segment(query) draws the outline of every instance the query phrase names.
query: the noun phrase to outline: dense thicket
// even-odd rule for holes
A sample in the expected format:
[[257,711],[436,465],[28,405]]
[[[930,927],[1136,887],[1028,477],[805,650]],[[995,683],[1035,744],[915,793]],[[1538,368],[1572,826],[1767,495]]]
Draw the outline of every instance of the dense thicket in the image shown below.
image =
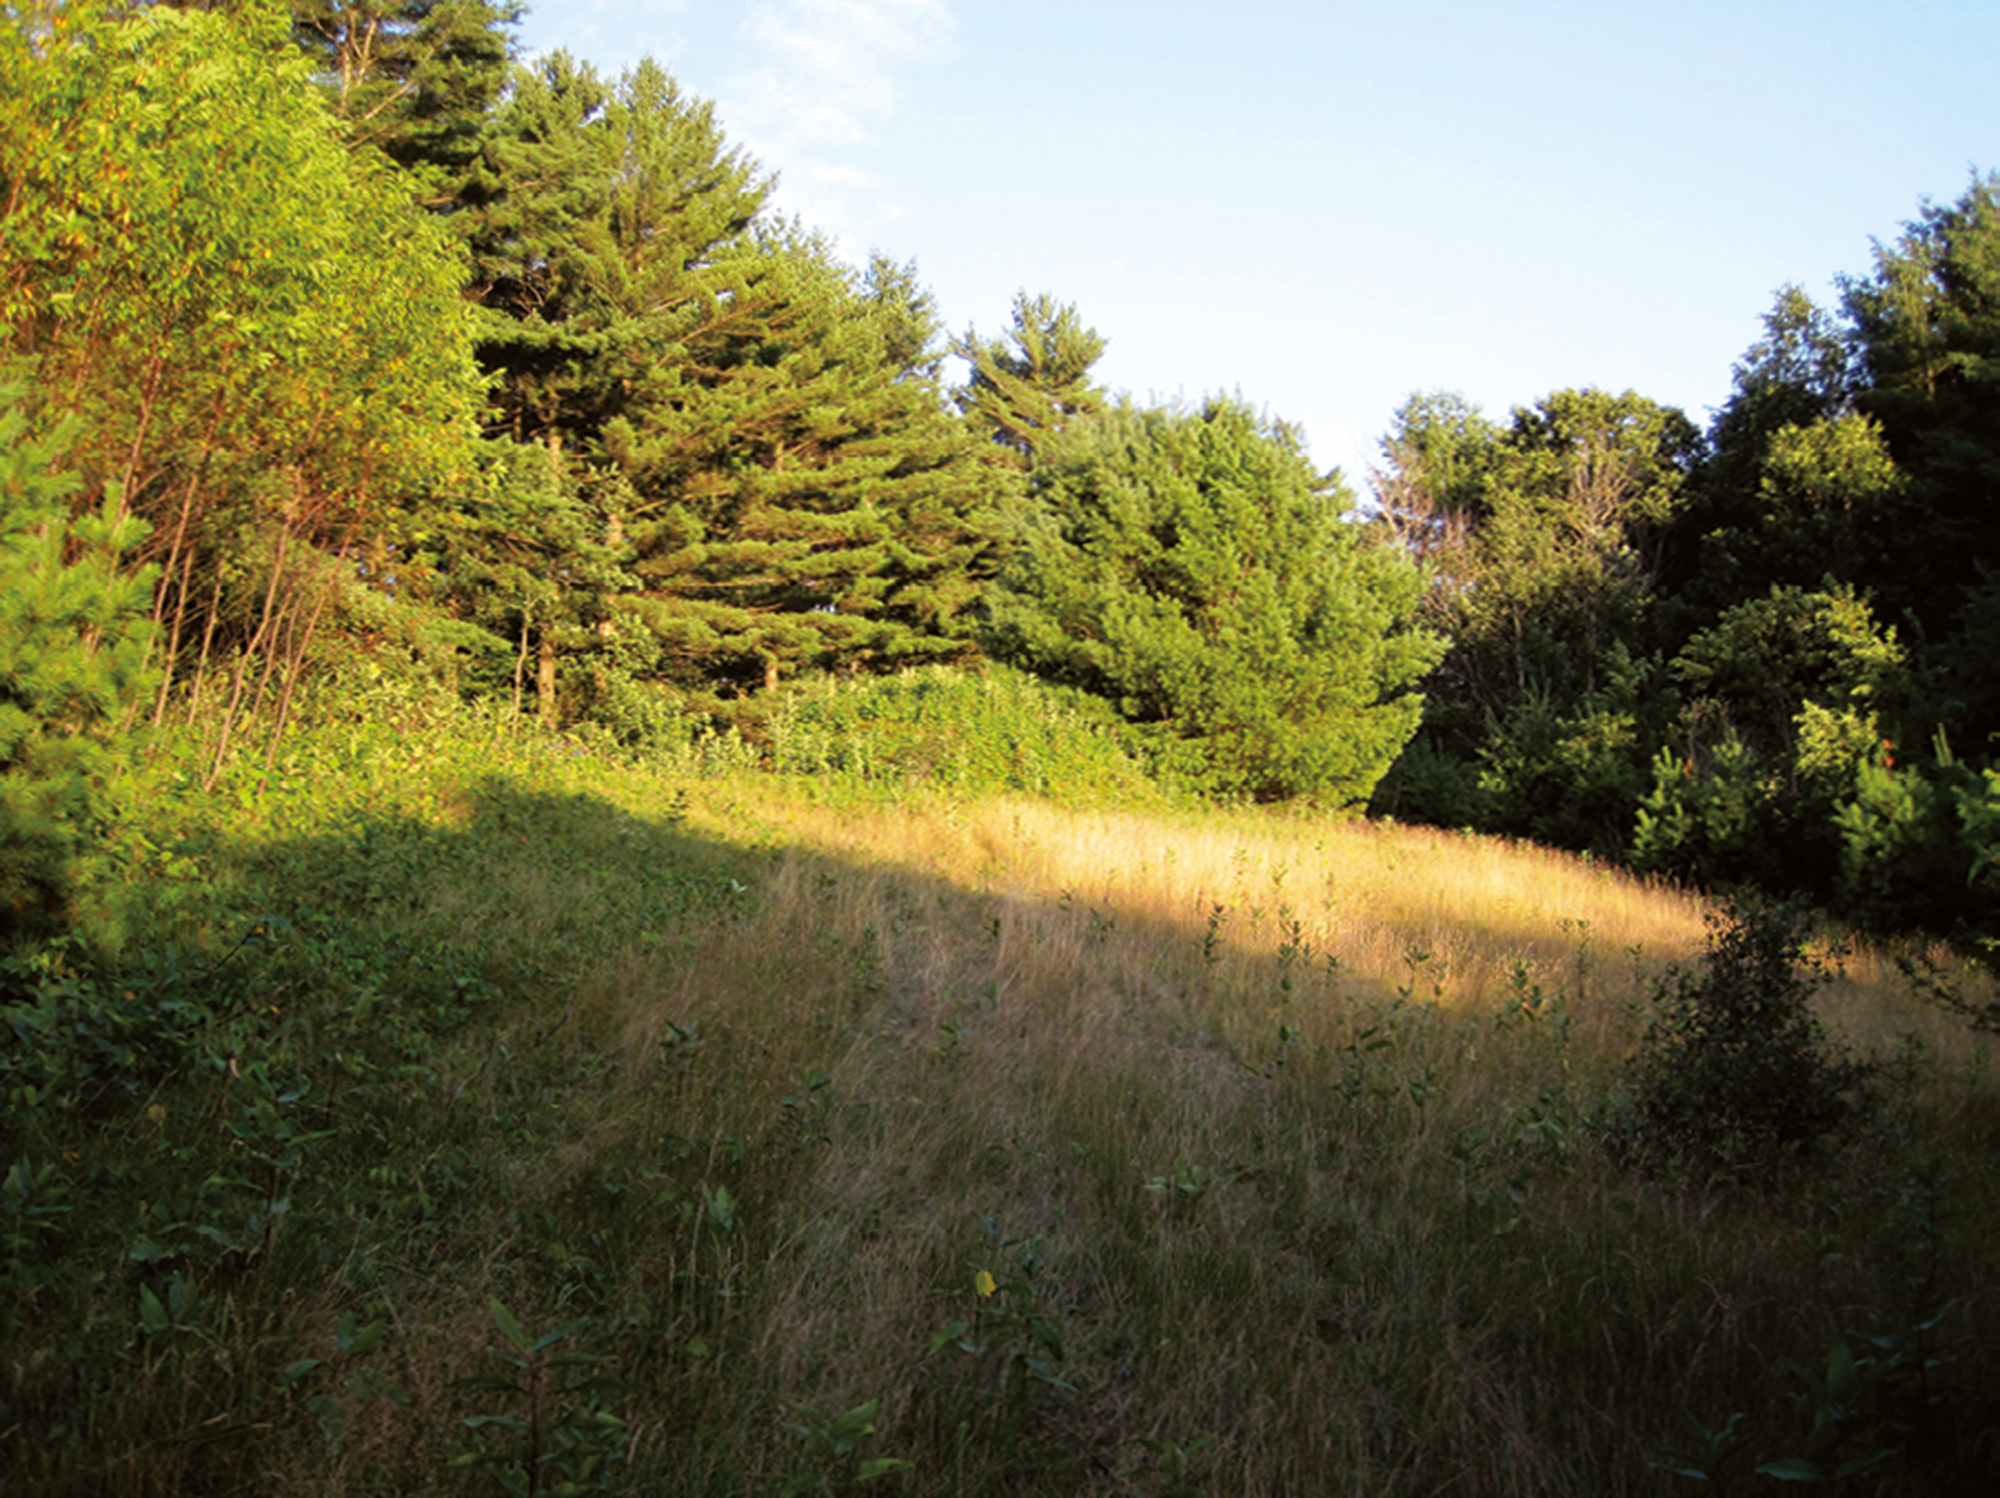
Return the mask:
[[1736,368],[1733,396],[1705,433],[1637,396],[1567,391],[1518,412],[1504,429],[1452,397],[1417,397],[1399,415],[1376,486],[1386,524],[1433,570],[1428,609],[1454,646],[1430,682],[1424,734],[1385,787],[1380,804],[1401,815],[1533,836],[1700,880],[1802,891],[1868,923],[1994,932],[1992,757],[2000,719],[1995,572],[2000,552],[2000,182],[1985,176],[1949,206],[1931,206],[1824,310],[1793,286],[1779,291],[1761,339]]
[[285,46],[282,17],[146,9],[120,19],[115,8],[68,4],[17,8],[0,27],[0,197],[7,205],[0,251],[0,332],[8,355],[32,373],[25,411],[43,429],[63,430],[80,513],[112,501],[151,526],[138,558],[157,567],[153,614],[163,633],[159,719],[173,702],[219,705],[222,722],[291,694],[317,628],[378,548],[396,509],[464,470],[478,392],[459,264],[443,229],[413,206],[407,178],[379,156],[352,153],[306,62]]

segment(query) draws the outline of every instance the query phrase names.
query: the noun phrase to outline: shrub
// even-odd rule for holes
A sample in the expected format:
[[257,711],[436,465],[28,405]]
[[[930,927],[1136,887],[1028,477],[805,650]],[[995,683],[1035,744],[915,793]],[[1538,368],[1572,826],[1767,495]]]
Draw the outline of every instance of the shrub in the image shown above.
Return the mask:
[[1130,731],[1105,704],[1080,691],[1059,687],[1001,665],[976,668],[924,666],[892,675],[845,681],[829,677],[801,684],[783,698],[769,721],[773,766],[783,773],[848,775],[861,780],[927,783],[969,793],[1010,790],[1063,798],[1143,800],[1157,793],[1129,751]]
[[1704,963],[1698,970],[1673,969],[1654,989],[1655,1012],[1632,1068],[1634,1090],[1626,1138],[1636,1152],[1658,1162],[1675,1160],[1712,1167],[1766,1160],[1782,1152],[1808,1148],[1840,1127],[1867,1102],[1868,1065],[1833,1051],[1811,1006],[1812,995],[1828,980],[1824,966],[1802,950],[1807,920],[1798,908],[1745,897],[1709,920],[1710,932]]

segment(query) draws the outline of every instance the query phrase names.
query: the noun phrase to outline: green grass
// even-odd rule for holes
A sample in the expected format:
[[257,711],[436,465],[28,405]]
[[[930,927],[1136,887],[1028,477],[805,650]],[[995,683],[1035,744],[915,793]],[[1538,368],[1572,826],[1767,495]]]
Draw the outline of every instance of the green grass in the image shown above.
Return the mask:
[[1594,1127],[1623,1087],[1661,964],[1698,957],[1698,902],[1532,850],[1340,821],[1173,808],[1143,794],[1119,810],[941,789],[936,771],[755,775],[687,755],[641,763],[415,699],[322,704],[260,791],[261,749],[203,797],[165,744],[117,861],[127,941],[110,962],[73,948],[18,955],[4,973],[0,1468],[21,1491],[107,1494],[583,1491],[772,1494],[871,1486],[884,1493],[1627,1494],[1775,1489],[1755,1467],[1788,1459],[1867,1464],[1849,1491],[1981,1493],[2000,1434],[2000,1327],[1989,1289],[2000,1115],[1989,1042],[1917,1005],[1873,953],[1851,954],[1823,1009],[1832,1032],[1881,1066],[1882,1110],[1817,1153],[1702,1176],[1626,1168]]

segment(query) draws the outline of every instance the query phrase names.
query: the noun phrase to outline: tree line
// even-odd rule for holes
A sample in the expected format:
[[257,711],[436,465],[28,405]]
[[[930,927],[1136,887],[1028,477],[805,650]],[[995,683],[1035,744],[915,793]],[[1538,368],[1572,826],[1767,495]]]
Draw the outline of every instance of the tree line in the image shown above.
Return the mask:
[[1377,794],[1377,806],[1405,817],[1535,838],[1712,885],[1742,883],[1807,895],[1875,928],[1991,929],[2000,792],[2000,633],[2000,179],[1981,175],[1951,204],[1926,206],[1893,243],[1877,244],[1871,271],[1842,278],[1833,308],[1783,287],[1708,429],[1630,392],[1560,391],[1497,422],[1450,395],[1416,396],[1398,412],[1376,481],[1384,524],[1431,570],[1424,610],[1452,646],[1429,680],[1424,728]]
[[[247,723],[281,726],[305,674],[362,660],[431,675],[550,724],[588,724],[637,746],[724,721],[750,732],[791,682],[938,662],[1005,661],[1111,701],[1165,778],[1207,794],[1346,804],[1584,848],[1690,878],[1796,887],[1880,923],[1983,923],[2000,792],[1988,771],[2000,704],[1985,636],[2000,631],[1986,504],[1997,475],[1994,181],[1925,214],[1825,311],[1788,288],[1710,429],[1636,395],[1563,390],[1496,422],[1451,395],[1414,397],[1387,436],[1372,507],[1310,465],[1297,432],[1230,399],[1148,410],[1092,382],[1103,339],[1056,297],[1021,295],[1001,336],[946,333],[914,266],[879,252],[858,268],[771,205],[773,179],[655,62],[610,79],[567,55],[515,56],[516,5],[477,0],[149,5],[36,0],[0,24],[0,190],[8,628],[54,663],[0,682],[18,728],[0,740],[10,847],[67,847],[90,770],[52,745],[115,747],[136,723],[198,725],[220,758]],[[58,899],[55,875],[20,873],[6,895],[18,913]]]

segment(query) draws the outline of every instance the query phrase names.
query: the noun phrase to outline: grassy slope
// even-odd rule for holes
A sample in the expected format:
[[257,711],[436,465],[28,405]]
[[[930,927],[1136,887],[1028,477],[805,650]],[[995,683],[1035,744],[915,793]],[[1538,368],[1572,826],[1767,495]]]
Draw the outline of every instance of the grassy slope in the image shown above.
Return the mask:
[[[845,792],[801,780],[667,778],[409,718],[301,738],[268,796],[238,785],[229,822],[195,799],[156,801],[154,929],[175,929],[200,1013],[170,1033],[174,1062],[12,1117],[53,1218],[13,1212],[1,1468],[46,1491],[502,1491],[491,1471],[449,1457],[541,1451],[545,1487],[623,1440],[613,1490],[763,1494],[818,1475],[837,1491],[865,1456],[907,1460],[888,1492],[1654,1493],[1677,1485],[1650,1462],[1700,1420],[1747,1416],[1716,1478],[1758,1491],[1757,1463],[1807,1453],[1788,1357],[1819,1370],[1844,1329],[1905,1330],[1946,1306],[1925,1344],[1952,1363],[1884,1381],[1838,1429],[1840,1458],[1894,1445],[1890,1491],[1941,1492],[1993,1460],[1996,1321],[1988,1267],[2000,1132],[1989,1046],[1912,1006],[1872,957],[1852,960],[1828,1011],[1864,1047],[1916,1033],[1882,1125],[1812,1170],[1728,1185],[1639,1178],[1612,1165],[1583,1124],[1615,1088],[1657,966],[1699,949],[1702,911],[1692,899],[1534,850],[1342,821]],[[605,1364],[514,1369],[495,1300],[534,1338]],[[851,1453],[823,1418],[874,1399],[876,1431]],[[454,1382],[499,1373],[538,1396]]]

